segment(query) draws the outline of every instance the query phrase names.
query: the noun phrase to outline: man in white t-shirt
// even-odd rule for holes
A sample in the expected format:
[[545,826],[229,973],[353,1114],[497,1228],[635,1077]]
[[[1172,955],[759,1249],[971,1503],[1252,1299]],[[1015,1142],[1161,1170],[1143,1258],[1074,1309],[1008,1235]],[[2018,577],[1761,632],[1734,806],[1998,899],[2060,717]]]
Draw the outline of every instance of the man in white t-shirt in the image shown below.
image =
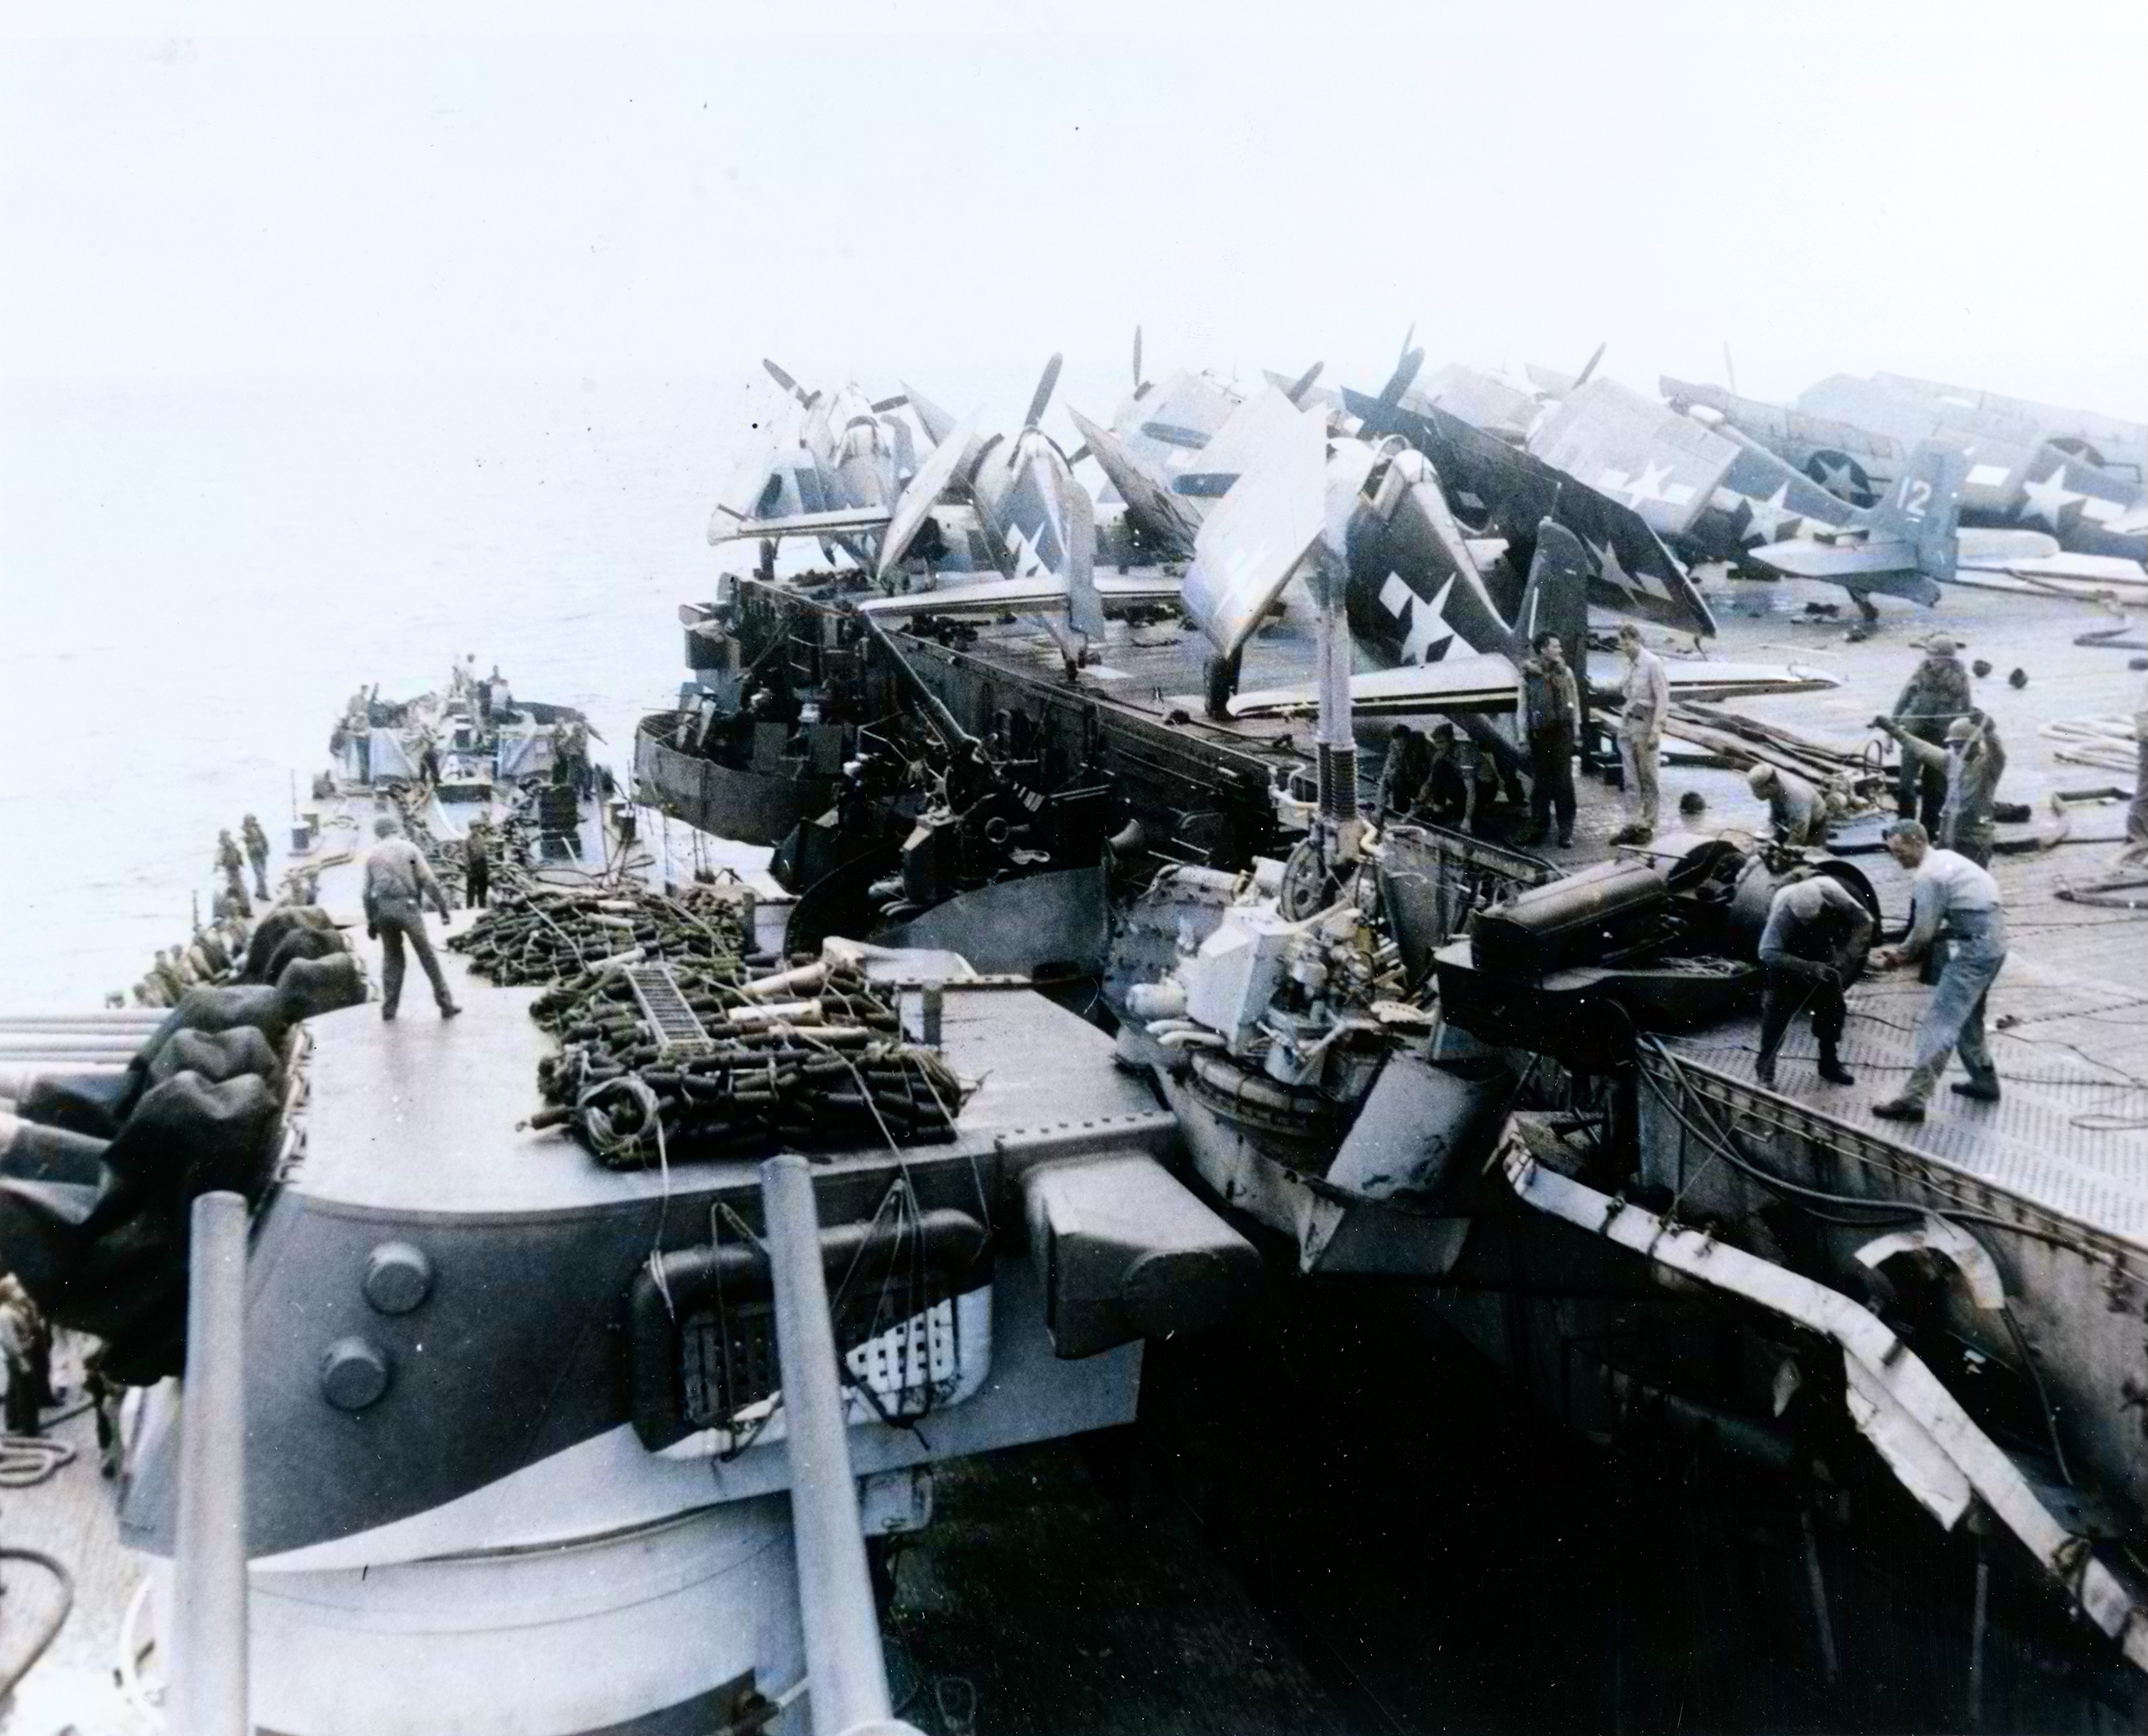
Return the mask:
[[1653,837],[1660,819],[1661,795],[1658,762],[1669,700],[1667,677],[1660,658],[1644,646],[1638,627],[1631,621],[1622,623],[1618,631],[1618,648],[1628,662],[1622,688],[1622,709],[1617,732],[1622,769],[1626,824],[1611,837],[1613,842],[1645,842]]
[[1888,827],[1885,846],[1899,864],[1913,873],[1911,929],[1901,943],[1874,951],[1871,962],[1880,969],[1916,962],[1950,939],[1952,948],[1916,1029],[1912,1068],[1900,1095],[1873,1106],[1880,1118],[1914,1123],[1924,1120],[1926,1103],[1952,1054],[1958,1050],[1969,1078],[1952,1084],[1952,1092],[1979,1103],[1997,1103],[2001,1088],[1985,1042],[1984,1019],[1987,994],[2007,956],[2007,936],[2001,895],[1990,873],[1961,854],[1933,847],[1924,826],[1905,819]]
[[438,910],[444,923],[450,920],[450,907],[444,890],[420,849],[403,836],[395,817],[384,815],[376,819],[375,830],[380,841],[365,859],[362,901],[370,934],[378,936],[383,950],[383,1019],[396,1019],[405,967],[404,950],[406,942],[430,979],[441,1018],[453,1018],[462,1009],[454,1002],[425,930],[423,905],[429,899]]

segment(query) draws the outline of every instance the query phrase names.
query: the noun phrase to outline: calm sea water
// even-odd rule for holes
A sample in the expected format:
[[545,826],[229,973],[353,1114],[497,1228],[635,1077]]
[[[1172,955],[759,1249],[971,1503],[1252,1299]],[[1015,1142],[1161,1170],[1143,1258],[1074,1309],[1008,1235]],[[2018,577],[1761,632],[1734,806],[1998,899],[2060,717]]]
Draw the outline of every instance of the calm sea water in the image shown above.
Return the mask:
[[704,534],[739,388],[709,380],[613,383],[571,380],[241,391],[33,384],[0,388],[0,1009],[87,1005],[137,979],[155,949],[185,937],[193,894],[207,904],[216,832],[253,811],[281,841],[292,798],[323,765],[333,716],[355,687],[378,681],[386,697],[439,686],[457,654],[499,664],[519,694],[585,707],[625,774],[635,713],[675,692],[681,660],[675,604],[709,591],[716,562]]

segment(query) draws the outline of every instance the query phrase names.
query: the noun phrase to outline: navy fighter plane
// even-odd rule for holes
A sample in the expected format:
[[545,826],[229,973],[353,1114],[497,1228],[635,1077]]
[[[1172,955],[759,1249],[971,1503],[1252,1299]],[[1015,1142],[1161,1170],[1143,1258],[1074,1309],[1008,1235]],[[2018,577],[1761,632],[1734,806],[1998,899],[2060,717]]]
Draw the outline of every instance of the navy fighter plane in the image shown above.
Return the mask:
[[[1334,430],[1323,407],[1295,407],[1278,391],[1254,421],[1236,419],[1207,449],[1236,467],[1202,483],[1214,489],[1193,533],[1194,563],[1186,577],[1183,607],[1208,637],[1225,671],[1301,569],[1316,588],[1332,649],[1322,655],[1324,683],[1344,682],[1354,708],[1462,715],[1513,709],[1520,663],[1535,632],[1556,632],[1580,659],[1596,559],[1578,534],[1556,518],[1535,526],[1527,581],[1511,617],[1493,598],[1448,508],[1437,474],[1423,455],[1397,437],[1371,441]],[[1827,678],[1788,669],[1673,659],[1673,690],[1692,696],[1809,690],[1831,685]],[[1212,679],[1211,708],[1237,714],[1311,708],[1319,689],[1228,696],[1228,675],[1219,692]],[[1357,648],[1380,667],[1353,672]]]
[[2148,423],[1882,372],[1874,375],[1874,384],[1893,392],[1942,404],[1952,414],[1996,420],[2035,433],[2069,456],[2082,458],[2120,479],[2138,483],[2148,482]]
[[[1082,641],[1102,636],[1104,602],[1176,602],[1179,587],[1176,577],[1150,572],[1098,577],[1095,571],[1099,537],[1095,504],[1060,447],[1040,426],[1057,383],[1061,358],[1054,354],[1040,380],[1020,429],[1013,435],[979,435],[975,414],[957,420],[912,390],[908,396],[936,445],[895,504],[879,547],[875,575],[889,594],[861,602],[859,612],[871,615],[1037,613],[1052,633],[1071,669],[1079,664]],[[931,570],[951,514],[971,514],[996,577],[951,585],[939,582]],[[921,559],[926,566],[927,588],[909,588],[910,566]]]
[[790,536],[814,536],[825,550],[840,546],[863,567],[873,565],[874,545],[899,492],[919,463],[909,422],[894,414],[908,402],[901,394],[874,401],[853,383],[833,391],[807,390],[773,360],[762,365],[792,399],[720,493],[709,524],[710,544],[759,540],[769,565],[776,543]]
[[[1467,485],[1485,498],[1497,517],[1524,519],[1550,479],[1521,461],[1529,460],[1635,514],[1680,555],[1841,583],[1869,618],[1875,593],[1931,604],[1959,566],[2011,571],[2023,563],[2048,564],[2058,553],[2052,539],[2016,529],[1982,529],[1959,536],[1953,503],[1960,484],[1946,485],[1942,445],[1928,442],[1914,455],[1895,504],[1856,508],[1754,441],[1713,428],[1607,379],[1579,380],[1540,416],[1520,452],[1483,435],[1473,448],[1480,475]],[[1432,409],[1413,413],[1391,384],[1379,400],[1349,394],[1350,405],[1372,425],[1395,427],[1445,464],[1467,425]],[[1937,520],[1905,522],[1904,507],[1937,508]]]
[[[1170,473],[1194,465],[1201,451],[1239,409],[1245,398],[1235,387],[1207,371],[1179,370],[1159,383],[1148,382],[1142,372],[1142,333],[1137,326],[1133,341],[1133,389],[1114,411],[1108,427],[1119,446],[1155,468]],[[1085,452],[1077,451],[1073,461],[1078,462]]]
[[2010,528],[2048,534],[2067,551],[2137,561],[2148,560],[2148,492],[2088,459],[2077,439],[2070,450],[2019,417],[1878,382],[1837,375],[1806,391],[1795,409],[1767,404],[1706,384],[1664,378],[1660,388],[1675,409],[1697,405],[1853,504],[1871,504],[1894,487],[1916,446],[1928,439],[1960,445],[1968,465],[1962,504],[1962,522],[1971,526]]

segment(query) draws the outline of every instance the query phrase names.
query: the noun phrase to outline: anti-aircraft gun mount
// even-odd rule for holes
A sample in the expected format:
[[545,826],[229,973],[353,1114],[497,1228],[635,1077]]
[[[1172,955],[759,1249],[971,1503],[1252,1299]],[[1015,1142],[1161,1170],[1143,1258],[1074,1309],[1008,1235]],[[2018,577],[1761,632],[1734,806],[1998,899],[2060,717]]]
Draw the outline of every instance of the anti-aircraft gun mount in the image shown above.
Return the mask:
[[1073,764],[1019,708],[996,709],[983,735],[966,729],[878,622],[859,617],[878,672],[891,676],[906,707],[885,725],[861,727],[827,809],[802,818],[770,864],[774,878],[800,896],[785,936],[789,951],[811,951],[837,932],[900,946],[954,946],[981,969],[998,972],[1092,968],[1103,952],[1108,919],[1108,854],[1114,839],[1128,843],[1124,803],[1093,756]]

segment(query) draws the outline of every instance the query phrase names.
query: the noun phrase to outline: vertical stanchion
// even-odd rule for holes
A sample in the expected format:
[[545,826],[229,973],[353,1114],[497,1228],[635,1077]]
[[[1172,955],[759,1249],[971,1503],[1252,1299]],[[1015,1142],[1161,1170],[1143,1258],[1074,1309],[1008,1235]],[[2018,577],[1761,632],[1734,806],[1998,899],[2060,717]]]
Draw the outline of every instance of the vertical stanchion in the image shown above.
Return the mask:
[[248,1596],[244,1488],[244,1287],[248,1212],[243,1197],[223,1191],[197,1197],[192,1208],[185,1385],[183,1390],[169,1697],[176,1736],[247,1736]]
[[889,1695],[853,1479],[837,1369],[836,1340],[821,1260],[817,1215],[808,1164],[802,1156],[784,1154],[764,1162],[760,1172],[773,1282],[798,1582],[814,1731],[826,1736],[890,1723]]

